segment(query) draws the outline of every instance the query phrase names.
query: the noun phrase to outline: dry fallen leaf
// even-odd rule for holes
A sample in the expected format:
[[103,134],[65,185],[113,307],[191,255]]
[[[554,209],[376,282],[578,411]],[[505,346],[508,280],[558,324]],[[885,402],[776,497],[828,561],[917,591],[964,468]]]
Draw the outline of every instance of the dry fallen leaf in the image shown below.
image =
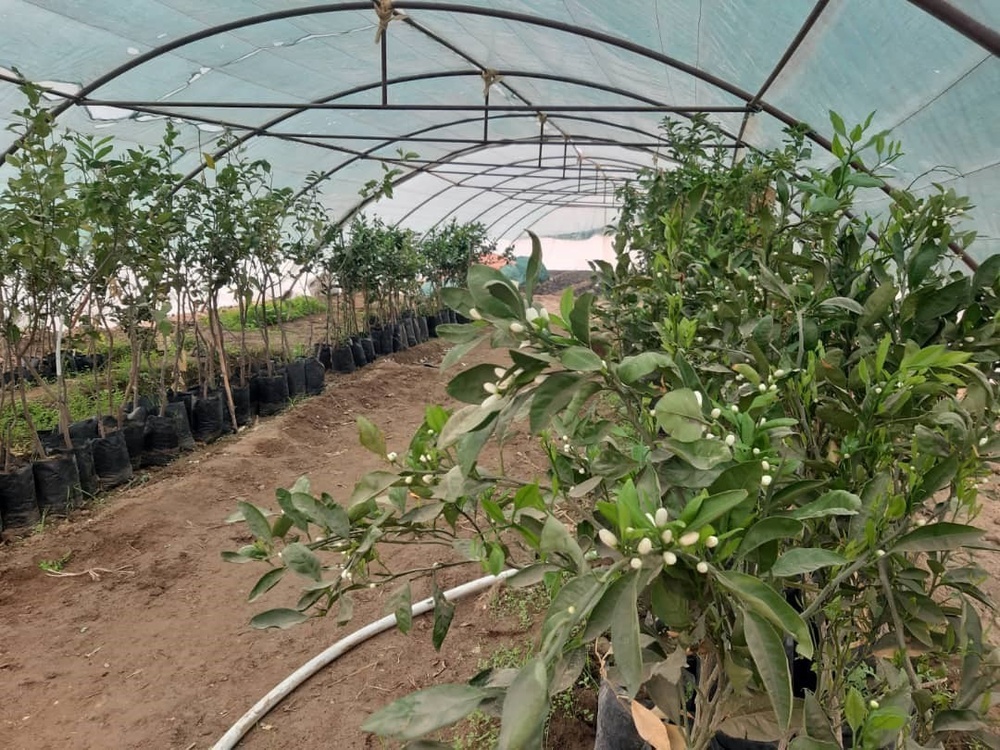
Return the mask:
[[657,718],[652,711],[633,700],[631,706],[631,713],[633,721],[640,736],[652,746],[653,750],[674,750],[666,725]]

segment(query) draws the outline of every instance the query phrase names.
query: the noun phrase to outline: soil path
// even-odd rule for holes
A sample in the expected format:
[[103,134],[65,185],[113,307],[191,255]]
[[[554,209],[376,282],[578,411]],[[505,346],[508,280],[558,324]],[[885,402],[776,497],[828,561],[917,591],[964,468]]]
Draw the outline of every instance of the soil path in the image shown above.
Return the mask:
[[[190,455],[74,519],[26,539],[0,546],[0,683],[5,687],[0,705],[0,747],[15,750],[105,750],[109,748],[207,748],[250,706],[290,672],[337,639],[384,614],[377,592],[356,599],[354,622],[339,629],[330,617],[283,632],[249,630],[248,618],[265,608],[293,604],[296,587],[286,586],[251,605],[245,595],[264,567],[222,563],[219,552],[248,542],[244,526],[223,523],[241,499],[274,508],[274,489],[309,474],[314,486],[344,500],[359,475],[378,466],[378,459],[358,445],[355,418],[362,413],[384,428],[390,449],[402,450],[430,402],[448,403],[443,389],[448,377],[435,368],[446,347],[435,340],[348,376],[329,380],[326,392],[244,432]],[[460,603],[445,650],[439,655],[430,645],[429,621],[417,621],[409,638],[390,632],[357,649],[302,688],[248,735],[244,748],[385,747],[357,729],[367,714],[395,697],[431,683],[469,679],[483,655],[484,643],[497,634],[497,623],[476,611],[482,601]],[[38,569],[38,561],[59,558],[72,551],[68,571],[127,569],[99,577],[51,578]],[[448,571],[441,582],[449,586],[482,575],[477,564]],[[423,566],[428,562],[427,551],[402,547],[395,562]],[[497,358],[484,348],[469,356],[469,363]]]

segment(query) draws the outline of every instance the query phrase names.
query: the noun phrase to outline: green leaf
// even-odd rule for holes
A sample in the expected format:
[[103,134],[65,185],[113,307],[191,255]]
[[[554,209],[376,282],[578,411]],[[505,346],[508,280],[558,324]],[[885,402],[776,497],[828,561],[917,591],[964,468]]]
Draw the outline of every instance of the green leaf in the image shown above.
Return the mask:
[[985,727],[982,718],[975,711],[967,710],[947,710],[939,712],[934,717],[933,732],[975,732]]
[[346,511],[331,500],[327,503],[318,501],[310,495],[302,492],[294,492],[291,496],[291,501],[296,510],[314,524],[321,527],[327,533],[332,533],[338,537],[345,539],[350,536],[350,519]]
[[432,635],[432,640],[435,650],[440,650],[442,644],[448,632],[454,615],[455,607],[452,603],[447,600],[435,581],[433,587],[434,617]]
[[851,298],[839,296],[835,296],[822,301],[820,306],[832,307],[845,310],[860,315],[864,313],[864,309],[861,304]]
[[239,501],[237,505],[240,512],[247,524],[252,534],[257,538],[270,542],[273,538],[270,524],[262,511],[253,504],[243,501]]
[[405,634],[410,631],[412,624],[412,610],[411,589],[409,581],[395,591],[390,597],[387,603],[387,609],[395,615],[397,628],[401,632]]
[[318,582],[322,580],[322,565],[318,557],[307,547],[299,542],[295,542],[286,546],[281,553],[281,558],[286,565],[295,572],[302,576]]
[[365,731],[402,741],[418,739],[438,729],[454,724],[476,710],[483,701],[498,695],[497,689],[478,688],[467,685],[447,684],[436,686],[408,694],[374,713],[364,721],[361,728]]
[[496,384],[499,379],[495,371],[497,366],[490,363],[484,363],[469,368],[459,373],[449,381],[446,387],[447,393],[457,400],[470,404],[480,404],[491,394],[484,389],[484,385],[488,383]]
[[941,522],[917,528],[905,535],[893,545],[891,552],[915,552],[948,551],[979,542],[984,532],[980,529],[972,526],[947,522]]
[[385,458],[387,453],[384,436],[379,428],[372,422],[363,416],[358,416],[357,421],[359,429],[361,444],[370,451],[381,458]]
[[797,548],[790,550],[779,557],[770,570],[771,574],[777,577],[786,577],[804,574],[826,567],[845,564],[847,560],[842,556],[831,551],[817,548]]
[[590,309],[594,298],[593,294],[588,292],[581,295],[575,302],[572,310],[569,316],[568,322],[575,337],[584,344],[590,346]]
[[497,405],[492,408],[485,409],[478,405],[468,405],[459,409],[452,414],[438,436],[437,445],[439,449],[445,449],[456,443],[468,433],[484,429],[484,423],[495,416],[501,405]]
[[845,704],[845,716],[852,731],[856,733],[863,723],[867,714],[867,708],[864,699],[861,694],[856,688],[852,687],[849,691]]
[[524,286],[526,299],[530,303],[533,298],[533,293],[538,281],[542,264],[542,248],[539,238],[531,231],[527,230],[532,246],[532,251],[529,257],[526,269]]
[[805,528],[803,523],[796,519],[784,517],[770,517],[760,520],[750,528],[744,536],[737,553],[741,557],[767,543],[777,540],[790,540],[798,537]]
[[400,477],[395,473],[384,471],[375,471],[367,473],[356,485],[348,502],[351,507],[365,502],[378,496],[398,481]]
[[959,460],[957,456],[950,456],[943,461],[935,465],[923,475],[918,485],[913,492],[912,503],[921,503],[938,491],[950,485],[959,469]]
[[436,328],[438,337],[455,344],[463,344],[482,341],[488,329],[483,324],[477,325],[473,323],[465,324],[452,324],[439,324]]
[[530,430],[536,434],[546,428],[553,417],[572,400],[574,391],[582,381],[580,375],[573,373],[553,373],[535,390],[531,402],[529,416]]
[[565,525],[553,515],[548,515],[542,529],[539,547],[539,551],[543,553],[558,553],[571,562],[576,573],[582,573],[587,569],[582,550]]
[[833,729],[829,718],[813,692],[806,691],[803,703],[803,713],[806,732],[813,742],[817,743],[817,750],[828,750],[831,746],[838,749],[837,736]]
[[835,134],[845,138],[847,137],[846,128],[843,120],[839,114],[832,110],[829,110],[829,116],[834,129]]
[[815,214],[824,214],[831,213],[840,207],[840,203],[838,199],[828,196],[823,195],[812,198],[809,203],[808,209]]
[[703,470],[709,470],[731,459],[730,449],[720,440],[709,440],[705,439],[694,442],[684,443],[671,439],[666,439],[664,444],[669,450],[696,469]]
[[574,295],[574,291],[572,287],[567,287],[564,291],[560,299],[560,309],[561,317],[565,325],[569,327],[575,304]]
[[248,602],[253,602],[276,585],[283,578],[286,568],[280,567],[271,570],[265,573],[260,577],[248,596]]
[[681,442],[693,442],[702,438],[705,422],[695,393],[692,389],[683,388],[666,393],[657,402],[654,410],[658,425],[672,438]]
[[258,629],[266,629],[273,628],[286,629],[306,621],[310,618],[306,615],[296,610],[285,608],[277,608],[260,613],[252,618],[250,622],[251,627]]
[[570,370],[584,372],[593,372],[600,371],[604,366],[600,357],[590,349],[584,347],[574,346],[565,350],[560,353],[560,360],[565,367]]
[[796,639],[798,652],[805,658],[812,658],[813,646],[809,629],[801,617],[780,594],[754,576],[734,571],[716,571],[715,576],[719,583],[734,593],[755,612]]
[[791,675],[782,637],[769,621],[750,610],[744,610],[744,632],[749,649],[764,688],[774,709],[775,715],[782,732],[787,732],[791,722],[793,708]]
[[[470,352],[486,339],[486,335],[482,335],[468,341],[457,344],[449,349],[442,361],[439,369],[443,371],[447,370],[460,361]],[[440,330],[441,326],[437,328]]]
[[508,689],[504,701],[500,735],[497,744],[497,750],[520,750],[541,746],[543,731],[549,708],[548,693],[548,677],[544,661],[540,658],[534,658],[521,669]]
[[853,493],[843,490],[833,490],[826,493],[816,500],[791,512],[789,517],[801,520],[805,520],[830,516],[838,516],[855,515],[860,511],[862,504],[860,497]]
[[688,524],[688,528],[696,531],[719,518],[738,506],[745,501],[748,495],[746,490],[739,489],[720,493],[705,498],[696,516]]
[[673,359],[667,354],[663,352],[649,351],[640,354],[623,358],[619,364],[616,371],[618,378],[627,385],[632,385],[648,375],[660,369],[673,369],[675,365]]
[[637,603],[638,589],[638,573],[630,572],[625,576],[628,580],[621,592],[611,622],[611,640],[615,661],[630,697],[634,697],[640,689],[643,679],[642,661]]
[[891,307],[898,291],[897,287],[891,283],[887,282],[882,284],[868,297],[863,306],[864,311],[858,322],[859,327],[867,327],[884,317]]

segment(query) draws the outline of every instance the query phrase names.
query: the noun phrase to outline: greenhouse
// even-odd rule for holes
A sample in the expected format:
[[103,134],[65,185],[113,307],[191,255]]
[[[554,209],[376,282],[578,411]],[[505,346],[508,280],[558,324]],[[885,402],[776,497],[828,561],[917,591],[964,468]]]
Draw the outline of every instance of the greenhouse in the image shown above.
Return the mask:
[[7,0],[0,14],[0,674],[13,689],[0,712],[0,747],[317,747],[470,748],[837,749],[999,748],[1000,651],[994,626],[1000,576],[996,465],[1000,458],[1000,6],[998,0],[376,0],[321,3],[215,0]]

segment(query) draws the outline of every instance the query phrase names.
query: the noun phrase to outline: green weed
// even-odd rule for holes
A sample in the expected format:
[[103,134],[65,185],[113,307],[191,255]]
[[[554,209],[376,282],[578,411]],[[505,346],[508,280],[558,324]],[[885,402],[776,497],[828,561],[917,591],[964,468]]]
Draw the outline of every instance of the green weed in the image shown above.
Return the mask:
[[521,588],[501,587],[494,595],[489,604],[489,609],[492,614],[501,617],[511,617],[516,618],[518,626],[523,630],[529,629],[533,623],[536,615],[542,613],[549,604],[549,596],[544,586],[535,586],[527,588]]
[[38,566],[42,571],[49,572],[61,572],[72,557],[72,551],[65,553],[62,557],[55,559],[44,559],[38,562]]

